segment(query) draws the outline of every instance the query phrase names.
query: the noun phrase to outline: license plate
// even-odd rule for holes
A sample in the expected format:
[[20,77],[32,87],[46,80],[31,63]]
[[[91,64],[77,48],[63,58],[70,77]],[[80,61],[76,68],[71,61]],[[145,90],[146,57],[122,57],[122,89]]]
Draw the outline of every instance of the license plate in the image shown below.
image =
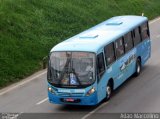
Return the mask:
[[68,102],[74,102],[74,99],[72,98],[71,98],[64,99]]

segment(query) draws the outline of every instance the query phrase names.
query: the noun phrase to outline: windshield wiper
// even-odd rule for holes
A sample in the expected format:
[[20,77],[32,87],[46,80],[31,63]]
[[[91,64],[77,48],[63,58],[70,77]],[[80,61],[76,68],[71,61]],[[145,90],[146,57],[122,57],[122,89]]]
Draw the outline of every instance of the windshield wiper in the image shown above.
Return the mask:
[[[63,69],[59,79],[59,82],[58,83],[61,84],[62,79],[63,79],[64,75],[66,73],[66,68],[67,70],[70,69],[68,68],[69,64],[71,62],[71,56],[69,57],[67,56],[67,54],[66,55],[67,56],[67,60],[66,63]],[[67,71],[67,74],[69,71]],[[67,52],[66,52],[67,53]]]

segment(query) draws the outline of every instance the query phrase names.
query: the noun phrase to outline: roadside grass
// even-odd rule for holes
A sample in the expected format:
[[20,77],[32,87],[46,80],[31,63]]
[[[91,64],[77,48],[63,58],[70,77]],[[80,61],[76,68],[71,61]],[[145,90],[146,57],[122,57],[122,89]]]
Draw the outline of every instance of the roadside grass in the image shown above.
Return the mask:
[[84,30],[113,16],[122,15],[141,15],[142,11],[150,20],[160,15],[160,0],[78,0],[29,0],[0,0],[0,88],[22,79],[27,76],[33,73],[42,68],[42,61],[43,57],[47,55],[52,47],[58,43]]

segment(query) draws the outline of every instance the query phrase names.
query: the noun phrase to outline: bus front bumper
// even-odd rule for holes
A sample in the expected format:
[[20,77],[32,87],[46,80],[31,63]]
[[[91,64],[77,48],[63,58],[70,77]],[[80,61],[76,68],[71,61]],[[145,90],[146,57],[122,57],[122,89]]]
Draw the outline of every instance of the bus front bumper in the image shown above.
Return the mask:
[[95,92],[89,96],[77,97],[64,97],[52,94],[51,92],[48,92],[49,102],[51,103],[58,104],[62,104],[77,105],[96,105],[98,103],[97,94],[96,92]]

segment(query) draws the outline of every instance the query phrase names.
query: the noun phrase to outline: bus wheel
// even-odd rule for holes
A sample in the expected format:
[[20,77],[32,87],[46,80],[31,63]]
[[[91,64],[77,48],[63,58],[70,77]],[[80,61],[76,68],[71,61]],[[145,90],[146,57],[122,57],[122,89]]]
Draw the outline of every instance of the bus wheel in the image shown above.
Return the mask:
[[141,72],[141,62],[139,58],[138,58],[136,62],[136,67],[135,76],[139,76]]
[[110,98],[112,93],[112,89],[111,84],[109,81],[106,88],[106,94],[105,101],[108,101]]

